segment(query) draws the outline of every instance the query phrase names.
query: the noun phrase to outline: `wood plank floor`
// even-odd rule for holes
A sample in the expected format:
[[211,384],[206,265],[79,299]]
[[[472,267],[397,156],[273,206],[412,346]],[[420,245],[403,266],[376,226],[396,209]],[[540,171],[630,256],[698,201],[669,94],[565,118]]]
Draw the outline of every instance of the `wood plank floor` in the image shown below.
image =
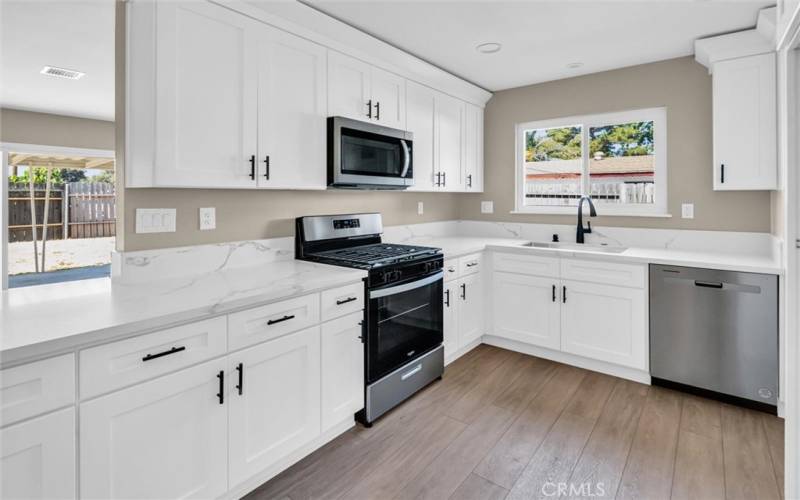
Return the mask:
[[782,499],[783,490],[783,421],[776,417],[656,387],[652,387],[481,344],[448,367],[442,381],[434,383],[379,420],[370,430],[358,425],[252,492],[247,499],[458,499],[605,498],[646,499]]

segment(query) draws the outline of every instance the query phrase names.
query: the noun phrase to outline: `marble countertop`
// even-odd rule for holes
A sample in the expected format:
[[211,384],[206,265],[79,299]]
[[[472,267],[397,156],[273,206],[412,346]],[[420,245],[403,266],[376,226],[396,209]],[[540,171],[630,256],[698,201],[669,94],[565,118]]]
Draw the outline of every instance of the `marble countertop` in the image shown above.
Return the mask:
[[524,246],[529,240],[510,238],[493,238],[446,236],[442,237],[428,236],[419,236],[405,239],[396,243],[442,247],[444,258],[453,258],[485,250],[506,251],[544,255],[572,257],[620,262],[663,264],[736,271],[772,274],[783,274],[782,267],[778,259],[771,255],[729,253],[658,248],[630,247],[621,253],[592,252],[589,244],[584,252],[571,249],[537,248]]
[[185,278],[179,278],[135,284],[118,284],[106,278],[13,289],[2,292],[0,307],[0,365],[67,351],[82,346],[130,336],[186,322],[205,319],[210,317],[360,281],[366,276],[366,271],[293,260],[284,260],[258,266],[216,271]]

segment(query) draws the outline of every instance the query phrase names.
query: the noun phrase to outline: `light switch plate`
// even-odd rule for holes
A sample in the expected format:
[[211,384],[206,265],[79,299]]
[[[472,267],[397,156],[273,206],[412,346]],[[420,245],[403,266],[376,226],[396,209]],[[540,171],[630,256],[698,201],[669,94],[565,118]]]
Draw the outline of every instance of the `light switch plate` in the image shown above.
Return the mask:
[[491,214],[494,212],[493,201],[482,201],[481,204],[481,213],[486,214]]
[[212,230],[216,228],[215,215],[215,207],[204,207],[199,209],[199,230]]
[[417,211],[418,215],[423,215],[424,213],[424,203],[421,201],[418,202]]
[[151,233],[176,232],[176,209],[169,209],[159,208],[157,209],[136,209],[136,233]]
[[685,203],[681,205],[681,217],[685,219],[693,219],[694,217],[694,204],[690,203]]

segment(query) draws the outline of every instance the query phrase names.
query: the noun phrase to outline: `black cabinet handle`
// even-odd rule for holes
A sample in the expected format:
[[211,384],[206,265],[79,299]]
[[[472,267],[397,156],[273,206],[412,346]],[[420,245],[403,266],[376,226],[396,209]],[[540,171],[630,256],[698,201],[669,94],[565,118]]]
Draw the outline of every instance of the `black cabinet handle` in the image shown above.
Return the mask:
[[556,302],[556,286],[554,283],[552,286],[552,302]]
[[440,182],[440,178],[441,174],[440,172],[436,172],[435,177],[436,177],[435,186],[437,186],[437,187],[441,185]]
[[450,290],[448,289],[449,290],[445,290],[445,303],[446,307],[450,308]]
[[466,266],[471,268],[472,267],[476,266],[479,264],[476,262],[470,262],[472,263],[467,263]]
[[295,318],[295,315],[286,315],[281,318],[273,320],[268,320],[267,325],[271,325],[289,320]]
[[369,119],[372,119],[372,100],[370,99],[367,103],[368,107],[368,111],[367,116]]
[[442,187],[446,187],[446,172],[444,172],[440,175],[442,175]]
[[567,298],[566,293],[566,286],[563,286],[562,289],[562,303],[566,303]]
[[470,174],[468,175],[467,176],[467,187],[471,188],[472,186],[472,175]]
[[250,162],[251,169],[250,176],[252,180],[255,180],[255,155],[251,155],[249,162]]
[[376,102],[375,106],[376,110],[376,120],[380,120],[380,102]]
[[142,358],[143,363],[144,362],[148,361],[165,356],[180,352],[185,350],[186,348],[184,345],[179,347],[172,347],[171,349],[155,354],[148,354]]
[[463,284],[461,285],[462,293],[461,298],[464,300],[466,300],[466,284],[461,283]]
[[721,183],[724,183],[725,181],[725,165],[723,164],[721,164],[721,169],[720,167],[721,175]]
[[355,301],[358,299],[355,297],[349,297],[343,300],[337,300],[336,303],[338,305],[342,305],[351,302]]
[[217,394],[219,404],[223,404],[224,402],[224,370],[221,370],[217,375],[217,377],[219,381],[219,391]]
[[268,154],[263,161],[265,164],[265,172],[264,176],[268,181],[270,177],[270,158]]
[[236,386],[237,391],[238,389],[238,394],[241,395],[243,394],[243,363],[239,363],[236,368],[236,369],[238,373],[238,383]]

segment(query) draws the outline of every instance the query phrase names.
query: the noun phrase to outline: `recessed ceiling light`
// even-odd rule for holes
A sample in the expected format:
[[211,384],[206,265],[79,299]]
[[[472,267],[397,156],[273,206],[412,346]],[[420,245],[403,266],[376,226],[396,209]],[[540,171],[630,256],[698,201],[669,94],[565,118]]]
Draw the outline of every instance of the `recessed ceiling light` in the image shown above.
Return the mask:
[[73,80],[77,80],[85,75],[85,73],[74,70],[56,67],[46,66],[39,72],[42,74],[62,78]]
[[476,50],[481,53],[488,54],[499,52],[503,46],[499,43],[493,42],[488,43],[483,43],[476,46]]
[[574,62],[566,65],[567,68],[570,69],[577,69],[583,66],[583,63],[581,62]]

